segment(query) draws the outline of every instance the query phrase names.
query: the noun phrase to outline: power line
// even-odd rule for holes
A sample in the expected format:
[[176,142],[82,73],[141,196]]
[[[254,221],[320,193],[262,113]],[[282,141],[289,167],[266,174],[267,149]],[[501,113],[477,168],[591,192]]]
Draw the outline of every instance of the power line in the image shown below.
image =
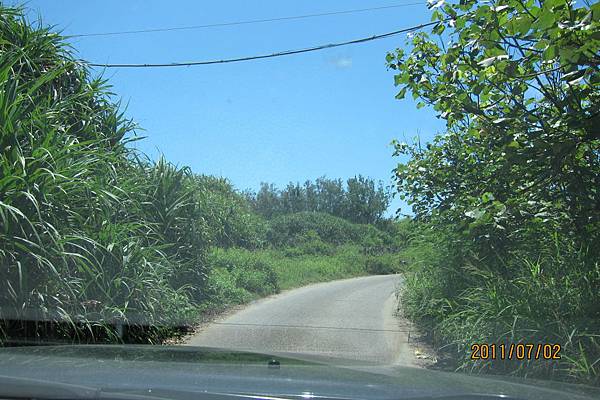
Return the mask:
[[112,68],[146,68],[169,67],[197,66],[201,65],[222,64],[247,61],[262,59],[272,58],[303,53],[312,52],[332,48],[363,43],[417,30],[430,26],[438,24],[444,21],[435,21],[373,36],[343,42],[321,45],[302,49],[282,51],[276,53],[217,60],[198,61],[188,62],[158,63],[149,63],[143,64],[133,63],[111,64],[107,63],[105,64],[88,62],[82,60],[81,62],[89,66],[95,67]]
[[337,11],[311,14],[263,19],[250,20],[200,25],[177,27],[157,28],[137,30],[121,31],[93,33],[69,35],[71,37],[87,37],[108,36],[132,34],[140,34],[158,32],[163,32],[200,29],[218,27],[232,26],[271,22],[303,19],[335,15],[358,13],[418,5],[423,5],[422,1],[413,3],[397,4],[387,6]]

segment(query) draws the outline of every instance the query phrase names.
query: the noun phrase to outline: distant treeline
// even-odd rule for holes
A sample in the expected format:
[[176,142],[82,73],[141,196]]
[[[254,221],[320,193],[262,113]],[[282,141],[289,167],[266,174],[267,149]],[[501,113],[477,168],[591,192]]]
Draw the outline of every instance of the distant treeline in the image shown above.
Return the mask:
[[347,179],[345,183],[340,179],[329,179],[325,177],[318,178],[315,182],[308,180],[303,184],[290,182],[284,189],[280,190],[272,184],[262,183],[259,192],[246,192],[246,196],[257,213],[269,219],[281,215],[307,211],[320,212],[343,218],[349,221],[362,224],[377,223],[381,221],[390,203],[390,192],[386,189],[381,181],[375,183],[375,180],[358,175],[352,178]]

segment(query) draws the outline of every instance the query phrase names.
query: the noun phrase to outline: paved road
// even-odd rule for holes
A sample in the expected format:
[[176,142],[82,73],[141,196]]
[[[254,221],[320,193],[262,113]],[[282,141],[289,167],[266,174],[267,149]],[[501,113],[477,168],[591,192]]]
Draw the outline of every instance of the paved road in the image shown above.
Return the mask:
[[395,288],[400,282],[400,276],[386,275],[349,279],[317,284],[285,292],[253,303],[244,309],[214,323],[191,338],[186,344],[263,352],[287,352],[320,355],[388,364],[413,365],[412,355],[407,344],[407,334],[394,315],[395,305]]

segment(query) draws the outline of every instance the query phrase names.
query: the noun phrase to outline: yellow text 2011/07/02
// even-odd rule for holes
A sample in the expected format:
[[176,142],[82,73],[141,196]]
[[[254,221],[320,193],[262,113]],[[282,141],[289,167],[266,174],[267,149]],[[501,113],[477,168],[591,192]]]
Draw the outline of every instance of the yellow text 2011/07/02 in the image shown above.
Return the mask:
[[561,359],[561,344],[537,343],[502,343],[498,344],[490,343],[476,343],[471,345],[471,360],[556,360]]

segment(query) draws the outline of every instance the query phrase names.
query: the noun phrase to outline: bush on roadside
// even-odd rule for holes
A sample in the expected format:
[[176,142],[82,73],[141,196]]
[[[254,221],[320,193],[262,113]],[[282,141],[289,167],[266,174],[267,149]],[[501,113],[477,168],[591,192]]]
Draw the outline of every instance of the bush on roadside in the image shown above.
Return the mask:
[[264,247],[266,240],[267,225],[264,219],[252,211],[250,205],[245,197],[235,189],[227,179],[204,175],[194,175],[191,180],[191,184],[194,195],[194,200],[202,211],[200,218],[206,221],[211,237],[212,245],[223,248],[238,247],[250,249],[256,249]]
[[245,249],[232,248],[230,249],[214,249],[210,256],[209,262],[213,269],[223,269],[227,270],[234,280],[236,287],[241,288],[255,295],[263,296],[279,292],[279,286],[276,274],[271,263],[260,257],[254,252],[249,251]]
[[364,258],[360,246],[349,244],[336,247],[334,255],[314,255],[302,254],[291,257],[287,254],[288,248],[284,249],[270,249],[258,252],[257,255],[272,264],[275,270],[279,284],[282,289],[289,289],[313,283],[362,276],[366,275]]
[[231,306],[245,303],[253,299],[255,295],[244,288],[239,286],[237,277],[235,273],[226,268],[220,267],[212,269],[208,277],[208,282],[204,300],[202,304],[206,313],[217,313]]
[[387,274],[395,274],[401,272],[398,257],[396,254],[388,254],[390,253],[376,256],[365,256],[365,269],[368,274],[380,275]]
[[[23,9],[0,6],[0,102],[5,105],[0,109],[0,171],[0,305],[4,311],[0,325],[0,341],[10,336],[32,335],[113,341],[117,340],[112,327],[116,322],[130,324],[132,329],[148,335],[139,340],[154,340],[153,333],[138,326],[170,327],[185,324],[197,314],[198,301],[204,298],[210,268],[205,259],[211,244],[255,248],[263,245],[266,228],[262,219],[252,214],[244,200],[224,179],[195,177],[188,168],[179,168],[161,158],[155,163],[126,145],[135,138],[136,125],[126,118],[105,80],[93,76],[84,64],[74,58],[63,38],[41,24],[31,25],[24,16]],[[75,331],[48,329],[42,332],[27,325],[29,320],[71,325]],[[20,324],[4,320],[8,314]]]

